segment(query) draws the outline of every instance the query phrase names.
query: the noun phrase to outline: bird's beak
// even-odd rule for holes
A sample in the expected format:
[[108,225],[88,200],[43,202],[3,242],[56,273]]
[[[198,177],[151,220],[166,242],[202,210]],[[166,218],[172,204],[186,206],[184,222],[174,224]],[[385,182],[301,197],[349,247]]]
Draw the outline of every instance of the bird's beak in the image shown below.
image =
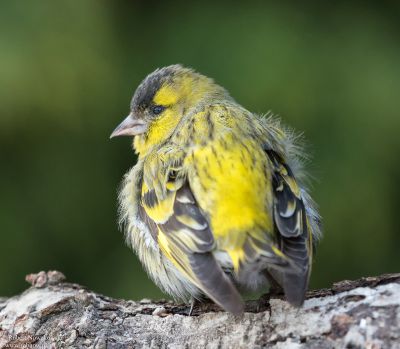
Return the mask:
[[135,136],[143,133],[147,131],[148,125],[145,121],[135,118],[133,114],[129,114],[122,122],[112,133],[110,137],[111,138],[113,138],[119,136]]

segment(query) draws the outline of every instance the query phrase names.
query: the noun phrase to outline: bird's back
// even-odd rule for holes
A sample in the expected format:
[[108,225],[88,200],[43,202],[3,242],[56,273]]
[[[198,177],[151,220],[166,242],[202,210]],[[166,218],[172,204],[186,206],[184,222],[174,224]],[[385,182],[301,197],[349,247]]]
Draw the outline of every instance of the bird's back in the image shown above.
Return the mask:
[[181,134],[186,132],[190,141],[190,150],[185,159],[184,166],[187,170],[188,181],[199,206],[208,219],[217,245],[218,250],[226,251],[229,255],[236,272],[244,258],[243,247],[253,238],[259,241],[266,242],[273,238],[272,199],[272,189],[271,172],[268,158],[262,146],[262,139],[257,138],[256,126],[257,120],[253,118],[251,114],[241,109],[237,110],[223,105],[213,105],[194,115],[186,128],[179,131]]

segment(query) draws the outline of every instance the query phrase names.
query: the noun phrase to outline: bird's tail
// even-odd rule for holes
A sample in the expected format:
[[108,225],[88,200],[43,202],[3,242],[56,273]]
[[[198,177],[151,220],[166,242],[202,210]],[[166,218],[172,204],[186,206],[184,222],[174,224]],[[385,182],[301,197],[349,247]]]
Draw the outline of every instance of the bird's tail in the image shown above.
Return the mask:
[[267,268],[269,269],[266,272],[267,277],[271,285],[275,288],[280,287],[283,291],[288,302],[292,305],[298,307],[302,306],[304,302],[306,292],[308,288],[309,278],[309,269],[303,270],[280,270]]

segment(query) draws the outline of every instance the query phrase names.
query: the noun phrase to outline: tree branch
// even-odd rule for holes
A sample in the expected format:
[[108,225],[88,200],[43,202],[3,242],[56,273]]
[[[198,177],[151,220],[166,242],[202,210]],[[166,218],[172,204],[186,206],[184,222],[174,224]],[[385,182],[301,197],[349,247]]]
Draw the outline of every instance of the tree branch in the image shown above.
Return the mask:
[[21,294],[8,299],[0,297],[0,348],[206,348],[372,348],[400,348],[400,274],[390,274],[377,277],[369,277],[354,281],[343,281],[335,284],[329,289],[310,291],[302,309],[293,308],[279,296],[263,297],[258,301],[247,302],[245,315],[236,317],[221,311],[216,305],[207,304],[196,310],[193,316],[187,316],[189,309],[187,305],[177,305],[167,301],[153,302],[146,299],[138,302],[114,299],[95,293],[79,285],[65,282],[63,274],[56,271],[28,275],[26,279],[33,285]]

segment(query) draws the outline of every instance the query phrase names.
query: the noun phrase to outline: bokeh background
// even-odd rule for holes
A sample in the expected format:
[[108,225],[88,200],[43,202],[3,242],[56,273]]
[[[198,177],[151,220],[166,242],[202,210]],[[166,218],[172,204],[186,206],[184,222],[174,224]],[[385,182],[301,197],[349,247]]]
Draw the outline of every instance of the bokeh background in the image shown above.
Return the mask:
[[374,2],[230,2],[146,2],[93,0],[77,1],[2,1],[0,5],[0,234],[0,296],[9,296],[25,289],[24,274],[42,270],[57,269],[63,271],[69,279],[111,296],[136,299],[163,296],[147,277],[136,258],[124,243],[123,235],[117,228],[117,189],[123,175],[136,161],[128,138],[109,140],[110,133],[127,113],[131,96],[142,78],[157,67],[178,63],[193,67],[225,86],[238,101],[250,110],[262,113],[270,110],[281,115],[285,122],[305,134],[313,159],[308,168],[314,177],[312,193],[319,205],[323,219],[325,236],[319,247],[311,283],[311,287],[325,287],[337,280],[400,271],[400,231],[399,227],[400,167],[400,27],[398,3]]

